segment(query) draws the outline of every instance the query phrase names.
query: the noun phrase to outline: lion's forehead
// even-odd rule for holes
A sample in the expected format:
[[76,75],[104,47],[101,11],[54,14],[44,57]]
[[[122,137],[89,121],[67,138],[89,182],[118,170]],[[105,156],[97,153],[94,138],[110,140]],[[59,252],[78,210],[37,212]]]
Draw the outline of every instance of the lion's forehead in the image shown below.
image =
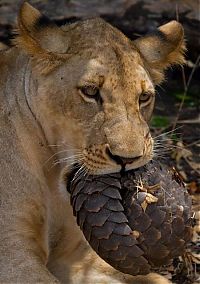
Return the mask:
[[144,91],[149,91],[154,92],[154,86],[150,76],[148,72],[138,59],[133,52],[133,56],[126,56],[125,52],[120,59],[115,56],[111,53],[109,54],[113,56],[104,57],[100,56],[96,58],[89,59],[87,63],[87,67],[81,79],[84,81],[90,80],[100,76],[104,77],[105,81],[112,83],[112,85],[119,85],[120,83],[126,87],[135,87],[139,92]]
[[138,64],[136,67],[136,73],[139,80],[139,84],[141,85],[142,90],[146,91],[147,90],[153,92],[154,92],[154,85],[152,80],[148,72],[142,65]]

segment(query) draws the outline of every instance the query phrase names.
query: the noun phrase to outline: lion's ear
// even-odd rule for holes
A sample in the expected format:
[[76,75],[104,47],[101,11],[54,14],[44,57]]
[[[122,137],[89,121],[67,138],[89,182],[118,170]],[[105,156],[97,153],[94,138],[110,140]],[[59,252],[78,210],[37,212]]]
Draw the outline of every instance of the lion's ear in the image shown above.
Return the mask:
[[159,27],[156,32],[133,41],[134,46],[138,49],[139,52],[146,62],[150,73],[155,83],[156,84],[160,83],[164,77],[164,69],[172,65],[177,64],[183,64],[185,61],[184,56],[184,52],[186,49],[184,39],[184,31],[182,25],[176,21],[172,21],[168,23]]
[[50,56],[55,56],[56,58],[56,53],[61,54],[65,53],[67,49],[67,44],[64,38],[64,34],[62,30],[53,22],[43,15],[36,9],[26,2],[24,2],[20,10],[18,18],[18,34],[14,41],[16,45],[22,48],[33,57],[39,57],[44,59]]

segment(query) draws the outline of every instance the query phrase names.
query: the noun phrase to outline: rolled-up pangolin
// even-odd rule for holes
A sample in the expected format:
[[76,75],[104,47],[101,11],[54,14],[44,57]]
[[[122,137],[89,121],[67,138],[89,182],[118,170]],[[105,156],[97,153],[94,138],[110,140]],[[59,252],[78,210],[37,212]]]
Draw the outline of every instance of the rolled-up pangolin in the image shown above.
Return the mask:
[[86,239],[99,256],[119,271],[133,275],[146,274],[161,266],[169,264],[172,259],[183,254],[187,243],[191,238],[192,234],[191,221],[191,200],[184,185],[175,171],[170,169],[158,162],[150,162],[149,164],[139,169],[121,173],[106,175],[74,178],[75,171],[72,175],[67,187],[71,195],[71,202],[74,214],[77,218],[77,222],[83,232]]

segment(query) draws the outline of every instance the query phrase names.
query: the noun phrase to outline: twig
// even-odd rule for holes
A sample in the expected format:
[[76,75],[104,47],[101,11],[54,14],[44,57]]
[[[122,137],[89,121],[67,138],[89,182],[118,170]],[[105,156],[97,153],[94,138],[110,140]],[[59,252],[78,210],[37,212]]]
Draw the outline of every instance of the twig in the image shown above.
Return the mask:
[[177,121],[178,125],[179,123],[183,124],[181,123],[188,124],[199,124],[200,122],[200,116],[194,119],[190,119],[182,120]]
[[179,21],[179,7],[177,3],[176,4],[176,19],[178,23]]
[[200,61],[200,54],[197,58],[196,63],[195,61],[194,67],[193,67],[187,82],[186,83],[185,73],[183,67],[182,68],[182,76],[183,80],[184,90],[183,96],[179,107],[177,115],[174,122],[172,130],[174,130],[175,129],[183,107],[185,100],[190,84],[193,77],[193,75]]

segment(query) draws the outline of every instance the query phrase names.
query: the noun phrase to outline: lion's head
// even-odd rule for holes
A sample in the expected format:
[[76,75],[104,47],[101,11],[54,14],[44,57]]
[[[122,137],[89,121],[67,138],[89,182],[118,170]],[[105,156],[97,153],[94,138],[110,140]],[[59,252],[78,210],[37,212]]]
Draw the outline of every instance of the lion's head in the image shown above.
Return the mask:
[[19,18],[19,33],[15,40],[16,47],[27,53],[30,58],[31,73],[29,77],[29,91],[28,102],[33,113],[43,129],[49,145],[60,145],[58,153],[59,161],[68,166],[76,162],[82,165],[81,170],[94,174],[117,172],[123,169],[131,169],[139,167],[147,163],[153,157],[153,140],[149,131],[148,123],[152,113],[155,97],[155,90],[154,86],[162,81],[164,69],[173,64],[179,64],[184,62],[183,52],[185,48],[182,25],[174,21],[162,26],[154,33],[133,41],[130,40],[118,30],[100,18],[87,20],[64,26],[58,27],[46,17],[42,16],[38,10],[26,3],[22,6]]

